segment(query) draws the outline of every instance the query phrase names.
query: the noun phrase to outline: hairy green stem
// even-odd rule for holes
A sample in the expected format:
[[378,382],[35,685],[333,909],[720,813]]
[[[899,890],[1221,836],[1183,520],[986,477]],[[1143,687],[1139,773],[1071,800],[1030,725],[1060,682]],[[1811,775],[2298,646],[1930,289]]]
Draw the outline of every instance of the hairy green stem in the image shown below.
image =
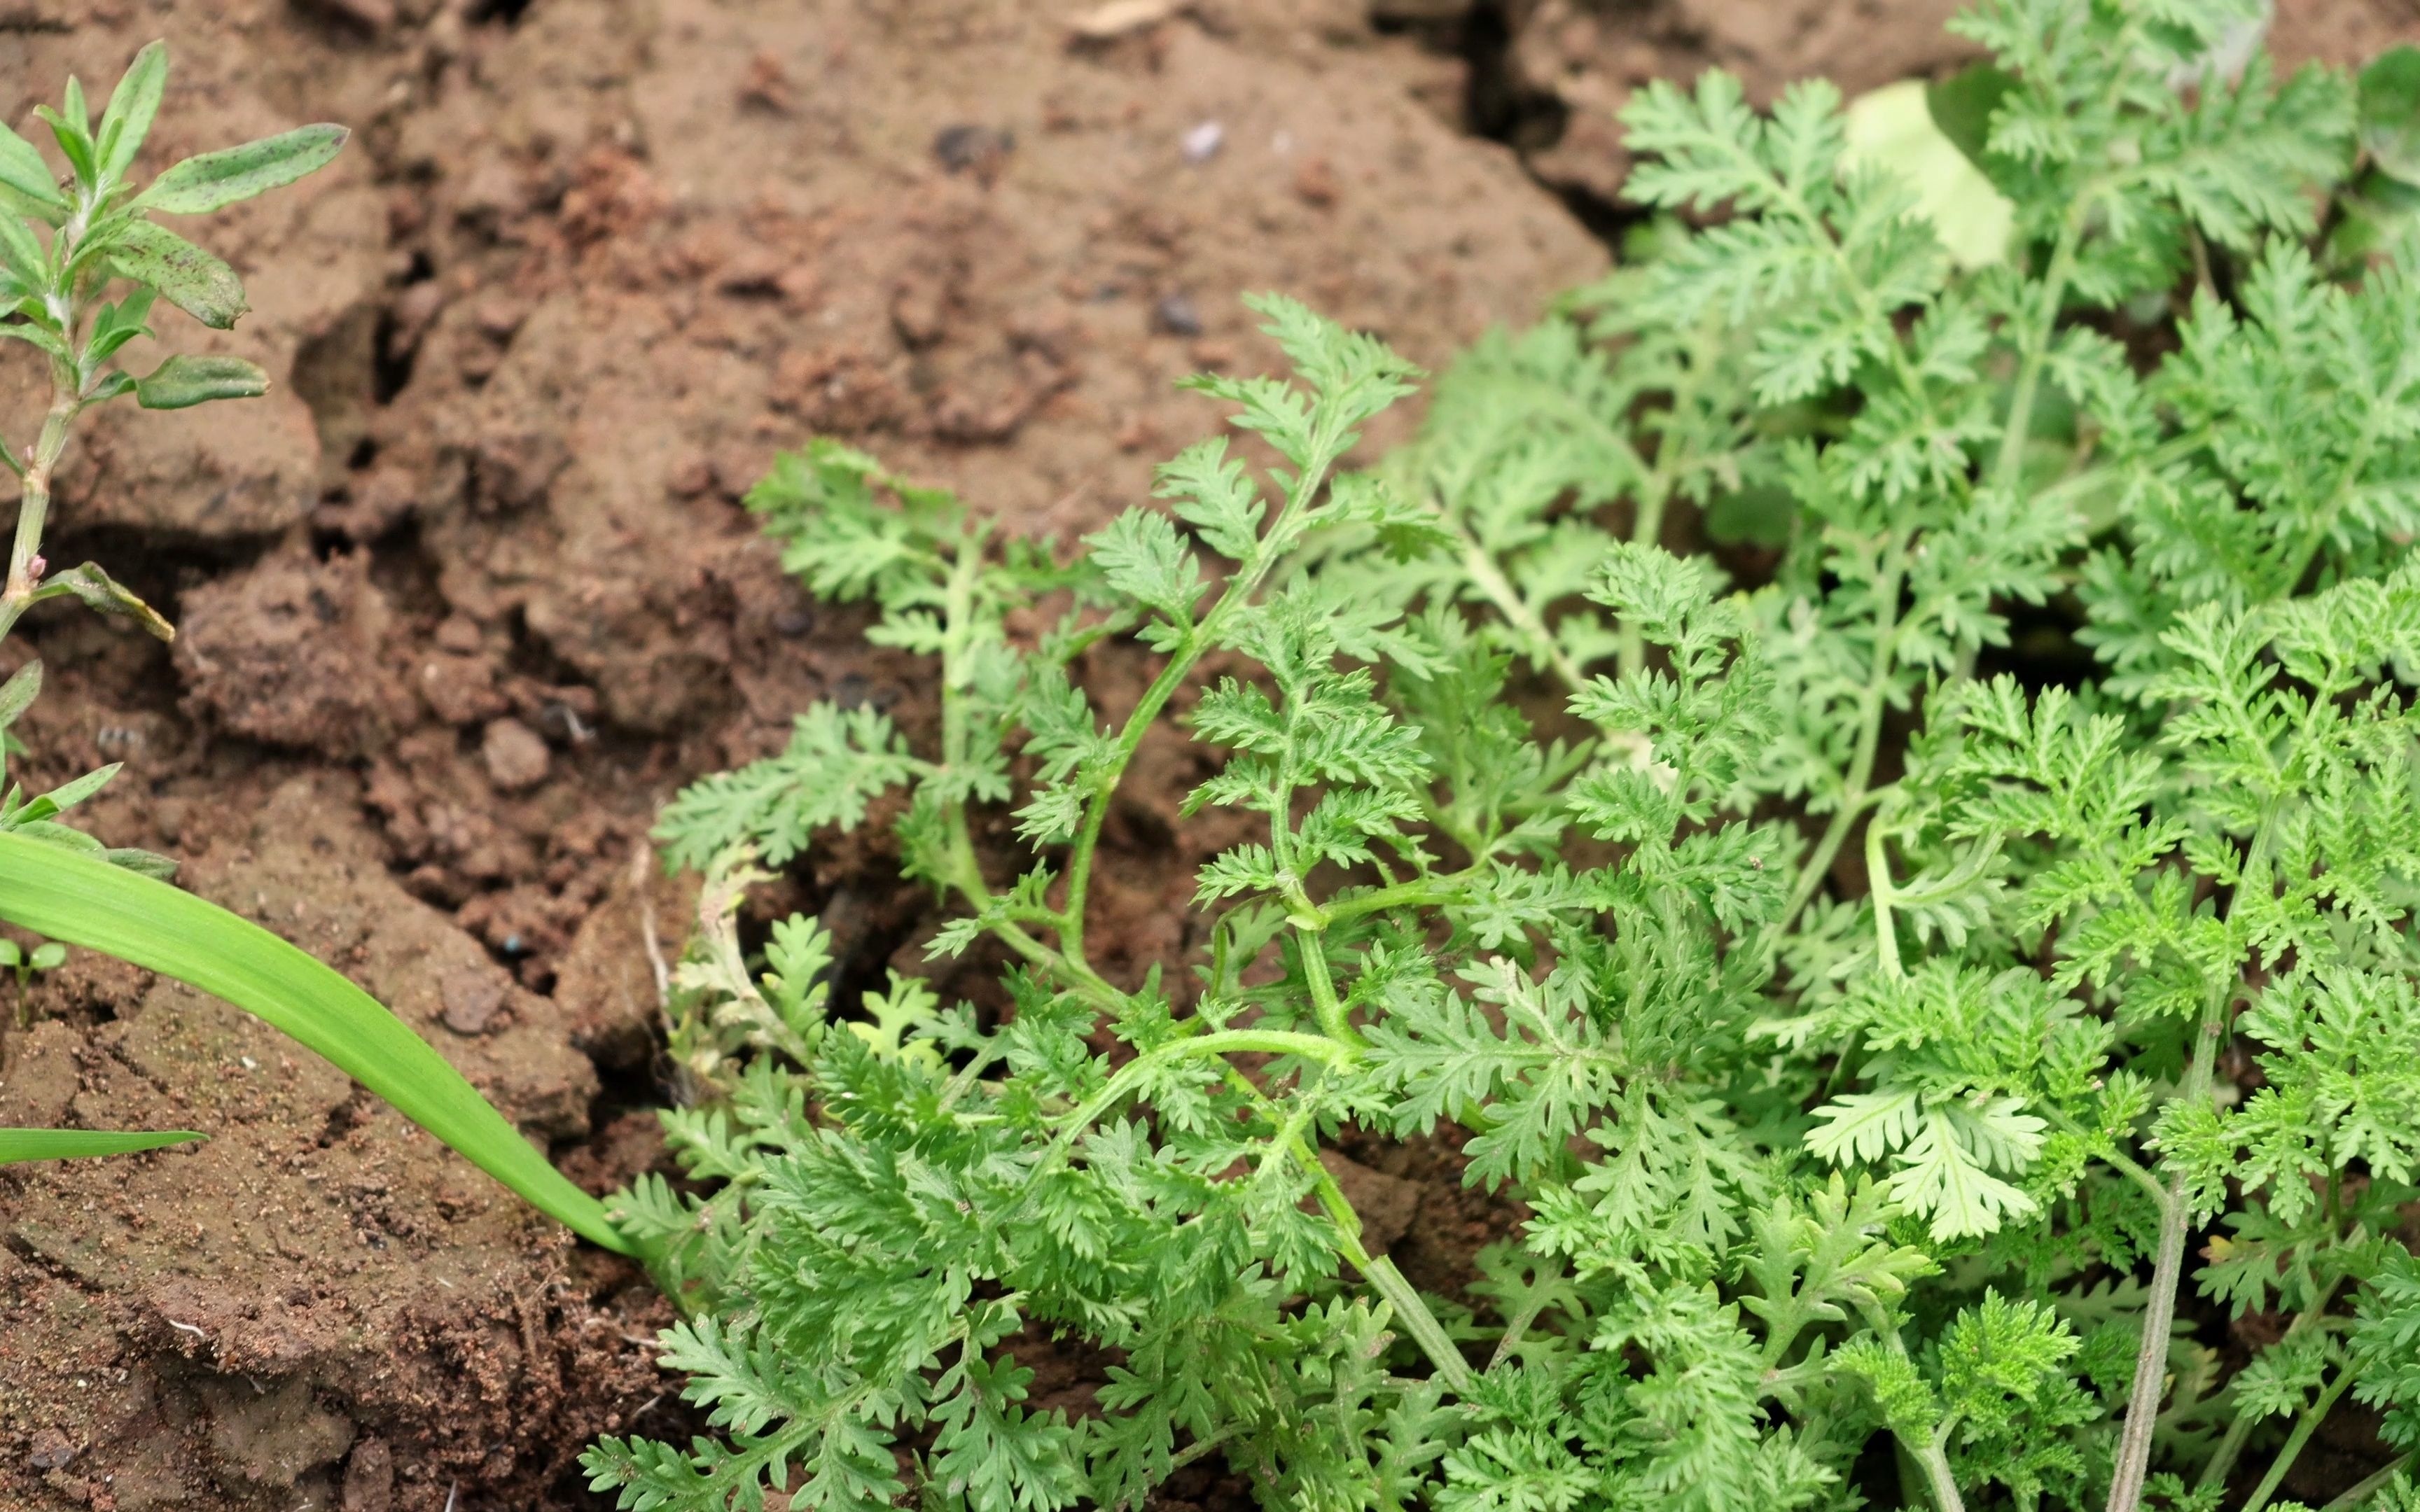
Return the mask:
[[[1493,1370],[1508,1363],[1528,1331],[1544,1312],[1548,1301],[1546,1290],[1542,1287],[1524,1306],[1508,1322],[1485,1368]],[[1558,1278],[1563,1274],[1562,1261],[1558,1257],[1549,1257],[1547,1262]]]
[[[2184,1192],[2184,1168],[2179,1162],[2168,1181],[2141,1343],[2113,1474],[2107,1512],[2138,1512],[2156,1427],[2181,1273],[2185,1240],[2194,1216]],[[2241,980],[2232,977],[2212,984],[2196,1027],[2189,1069],[2177,1097],[2198,1102],[2211,1098],[2217,1057]],[[2273,788],[2270,809],[2254,836],[2226,914],[2231,924],[2237,904],[2247,889],[2273,887],[2269,862],[2279,826],[2279,810]]]
[[[1534,663],[1544,662],[1569,693],[1576,694],[1588,687],[1588,674],[1572,659],[1536,612],[1501,570],[1488,551],[1457,517],[1448,521],[1460,545],[1464,569],[1496,611],[1523,640]],[[1643,663],[1643,646],[1634,649],[1636,631],[1622,625],[1618,668],[1624,675]],[[1649,743],[1636,731],[1602,730],[1607,744],[1643,758]],[[1662,503],[1659,500],[1652,518],[1660,522]],[[1652,518],[1641,506],[1641,521]]]
[[[2197,1489],[2207,1489],[2223,1485],[2258,1420],[2239,1411],[2198,1478]],[[2343,1277],[2332,1278],[2307,1306],[2301,1311],[2279,1340],[2282,1345],[2318,1326]]]
[[[1676,480],[1668,474],[1663,448],[1659,447],[1657,465],[1636,497],[1631,541],[1637,546],[1655,547],[1661,543],[1662,522]],[[1625,678],[1642,671],[1645,665],[1644,638],[1632,617],[1624,616],[1617,626],[1617,670]]]
[[39,556],[50,502],[50,478],[66,447],[70,429],[82,408],[68,377],[54,371],[54,396],[21,480],[20,506],[5,590],[0,590],[0,638],[5,638],[33,601],[40,583]]
[[[2280,593],[2292,594],[2317,559],[2381,440],[2381,430],[2392,407],[2371,403],[2365,411],[2363,426],[2338,472],[2325,501],[2299,539],[2276,587]],[[2396,374],[2383,392],[2399,393],[2410,381],[2412,365],[2420,356],[2407,350],[2398,362]]]
[[1332,442],[1316,453],[1293,482],[1281,510],[1207,615],[1191,626],[1125,720],[1112,757],[1094,777],[1084,817],[1070,852],[1061,930],[1062,949],[1073,959],[1084,959],[1085,909],[1093,864],[1109,804],[1142,739],[1200,657],[1216,643],[1227,621],[1251,599],[1290,546],[1297,525],[1336,458]]
[[1365,1041],[1350,1023],[1336,992],[1326,960],[1319,929],[1298,927],[1297,949],[1307,984],[1311,992],[1316,1015],[1326,1038],[1351,1051],[1357,1051]]
[[1135,1057],[1118,1070],[1100,1090],[1071,1113],[1059,1136],[1059,1142],[1069,1143],[1132,1092],[1136,1086],[1161,1067],[1182,1058],[1246,1052],[1295,1056],[1332,1066],[1349,1059],[1353,1052],[1326,1036],[1271,1030],[1235,1029],[1216,1031],[1175,1041]]
[[[2137,1512],[2148,1470],[2166,1371],[2168,1350],[2180,1280],[2185,1240],[2194,1215],[2185,1192],[2185,1173],[2180,1163],[2169,1178],[2138,1355],[2114,1472],[2107,1512]],[[2192,1061],[2179,1098],[2207,1099],[2212,1083],[2217,1045],[2233,995],[2231,982],[2215,989],[2197,1027]]]
[[1963,1512],[1962,1498],[1947,1458],[1946,1445],[1949,1424],[1945,1423],[1940,1432],[1912,1451],[1925,1473],[1930,1489],[1940,1512]]
[[[1947,1458],[1947,1430],[1955,1424],[1947,1420],[1933,1431],[1918,1435],[1892,1430],[1897,1443],[1922,1469],[1939,1512],[1964,1512],[1963,1502]],[[1896,1321],[1879,1303],[1867,1303],[1859,1308],[1870,1330],[1895,1356],[1905,1361],[1910,1355]]]
[[1360,1219],[1334,1178],[1309,1144],[1297,1136],[1295,1143],[1297,1159],[1313,1178],[1316,1198],[1341,1232],[1342,1254],[1383,1298],[1447,1384],[1466,1400],[1478,1382],[1475,1373],[1418,1291],[1388,1257],[1370,1255],[1362,1243]]
[[[2101,1157],[2103,1162],[2129,1179],[2150,1197],[2157,1211],[2164,1214],[2168,1205],[2168,1193],[2150,1171],[2122,1151],[2113,1148]],[[2044,1102],[2040,1105],[2042,1113],[2066,1133],[2087,1137],[2092,1133],[2053,1103]]]
[[1461,872],[1418,877],[1317,906],[1317,915],[1323,926],[1400,907],[1430,907],[1450,903],[1460,896],[1465,884],[1475,877],[1481,869],[1475,867]]
[[2261,1512],[2312,1436],[2353,1380],[2354,1372],[2349,1366],[2340,1370],[2332,1383],[2301,1413],[2293,1428],[2241,1512]]
[[2067,285],[2072,277],[2086,216],[2094,201],[2089,196],[2077,198],[2063,221],[2040,289],[2040,304],[2021,347],[2019,374],[2012,389],[2009,409],[1993,472],[1993,486],[2012,495],[2017,488],[2035,401]]
[[1900,594],[1903,579],[1907,541],[1895,532],[1887,544],[1875,594],[1880,607],[1868,684],[1859,701],[1856,742],[1843,781],[1838,807],[1799,874],[1775,933],[1786,932],[1821,885],[1854,823],[1872,798],[1869,786],[1879,751],[1882,725],[1896,658]]
[[1866,841],[1869,899],[1874,915],[1874,928],[1878,964],[1885,978],[1896,980],[1903,975],[1892,908],[1898,897],[1892,882],[1883,816],[1878,812],[1867,827]]
[[[1363,1223],[1333,1175],[1300,1131],[1299,1121],[1289,1120],[1282,1140],[1313,1180],[1314,1195],[1340,1232],[1340,1252],[1379,1292],[1445,1381],[1465,1396],[1475,1382],[1467,1364],[1417,1290],[1387,1257],[1370,1256],[1361,1242]],[[1231,1064],[1225,1068],[1228,1083],[1273,1115],[1275,1109],[1264,1094]]]

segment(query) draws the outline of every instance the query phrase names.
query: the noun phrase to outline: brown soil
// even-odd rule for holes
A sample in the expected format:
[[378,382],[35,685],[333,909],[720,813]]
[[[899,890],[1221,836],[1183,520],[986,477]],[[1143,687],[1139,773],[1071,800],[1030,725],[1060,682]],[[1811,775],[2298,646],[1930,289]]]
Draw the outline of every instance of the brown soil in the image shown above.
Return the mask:
[[[682,900],[643,854],[652,810],[690,777],[777,746],[795,709],[822,695],[923,708],[921,667],[861,644],[860,620],[805,603],[736,504],[775,450],[818,431],[845,435],[1025,531],[1080,534],[1146,490],[1149,464],[1214,423],[1171,381],[1200,366],[1257,370],[1274,360],[1234,296],[1280,287],[1430,362],[1593,272],[1621,158],[1609,114],[1640,77],[1726,62],[1767,92],[1792,73],[1832,70],[1853,86],[1942,64],[1937,1],[1197,0],[1178,18],[1102,42],[1071,42],[1072,0],[35,0],[0,8],[0,109],[16,124],[70,71],[107,82],[142,39],[165,32],[177,63],[161,158],[318,118],[360,129],[336,168],[200,230],[246,274],[256,313],[227,337],[176,322],[176,342],[250,355],[280,380],[269,399],[175,415],[105,413],[64,472],[54,560],[101,559],[184,627],[174,654],[86,616],[52,615],[26,634],[51,675],[19,774],[35,784],[123,759],[91,827],[183,857],[185,885],[287,933],[393,1005],[585,1183],[602,1192],[658,1159],[646,912],[676,933]],[[6,1001],[0,1123],[201,1128],[203,1146],[0,1174],[0,1508],[440,1511],[588,1505],[570,1461],[598,1431],[686,1429],[646,1342],[666,1313],[628,1266],[571,1242],[327,1067],[221,1004],[83,954]],[[1174,745],[1148,752],[1104,864],[1113,972],[1181,957],[1193,853],[1167,825],[1188,760]],[[1345,1172],[1415,1277],[1446,1283],[1503,1214],[1456,1184],[1450,1152],[1368,1147]],[[821,910],[861,973],[917,963],[927,906],[876,845],[819,851],[785,901]],[[2416,29],[2409,0],[2305,1],[2277,29],[2293,51],[2353,56]],[[26,363],[0,363],[0,418],[18,435],[35,400]],[[1218,150],[1188,162],[1185,134],[1215,120]]]

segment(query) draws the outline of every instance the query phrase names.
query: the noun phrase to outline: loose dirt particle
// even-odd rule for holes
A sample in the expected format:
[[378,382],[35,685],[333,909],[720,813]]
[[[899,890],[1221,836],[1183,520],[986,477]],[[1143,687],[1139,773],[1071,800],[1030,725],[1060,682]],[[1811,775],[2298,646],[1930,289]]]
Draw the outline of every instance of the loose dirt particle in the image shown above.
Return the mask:
[[34,1433],[30,1451],[26,1458],[27,1464],[36,1470],[50,1471],[63,1468],[74,1458],[77,1452],[72,1443],[56,1427],[44,1427]]
[[955,124],[942,128],[933,138],[932,154],[947,173],[957,174],[972,171],[979,179],[987,183],[995,177],[1015,146],[1014,133],[975,124]]
[[392,1451],[383,1439],[365,1438],[355,1445],[347,1464],[342,1491],[341,1512],[392,1512],[394,1502],[394,1472]]
[[1165,333],[1188,337],[1200,335],[1204,328],[1198,305],[1187,294],[1171,292],[1158,300],[1154,306],[1153,322],[1156,329]]
[[448,1028],[464,1035],[476,1035],[485,1031],[506,998],[506,986],[500,975],[491,970],[473,967],[458,967],[448,971],[439,980],[442,1019]]
[[514,793],[535,785],[546,778],[551,763],[551,753],[543,739],[517,719],[500,718],[489,723],[482,738],[482,757],[490,779],[503,790]]

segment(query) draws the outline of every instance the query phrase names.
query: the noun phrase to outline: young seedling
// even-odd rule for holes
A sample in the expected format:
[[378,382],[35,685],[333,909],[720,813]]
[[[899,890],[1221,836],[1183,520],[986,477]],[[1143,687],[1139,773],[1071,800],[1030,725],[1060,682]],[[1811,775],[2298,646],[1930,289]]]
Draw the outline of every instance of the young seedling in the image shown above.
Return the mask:
[[[155,41],[136,54],[96,123],[72,78],[60,107],[37,110],[68,171],[58,176],[34,146],[0,123],[0,334],[36,348],[48,367],[52,399],[30,445],[0,440],[0,458],[20,481],[20,503],[5,586],[0,586],[0,640],[34,605],[68,597],[170,640],[169,623],[94,562],[54,571],[42,550],[54,475],[79,419],[97,407],[129,396],[145,409],[172,409],[265,393],[269,379],[256,364],[232,356],[172,353],[138,378],[116,364],[132,342],[148,338],[159,301],[214,329],[228,329],[248,308],[240,280],[225,262],[153,219],[208,213],[296,181],[333,161],[349,134],[341,126],[318,124],[176,162],[143,185],[132,175],[163,98],[169,66],[164,46]],[[110,847],[60,819],[118,773],[114,764],[29,798],[14,784],[0,798],[0,918],[64,943],[102,950],[213,993],[266,1020],[329,1059],[547,1212],[608,1248],[627,1248],[597,1203],[556,1172],[442,1057],[347,980],[256,926],[165,884],[174,863],[145,851]],[[152,1148],[197,1135],[103,1135],[67,1131],[0,1131],[0,1159],[29,1159]],[[40,665],[29,659],[0,687],[0,738],[39,694]]]
[[9,970],[14,976],[21,994],[28,988],[34,974],[55,969],[66,962],[67,949],[57,941],[45,941],[27,949],[12,941],[0,940],[0,969]]

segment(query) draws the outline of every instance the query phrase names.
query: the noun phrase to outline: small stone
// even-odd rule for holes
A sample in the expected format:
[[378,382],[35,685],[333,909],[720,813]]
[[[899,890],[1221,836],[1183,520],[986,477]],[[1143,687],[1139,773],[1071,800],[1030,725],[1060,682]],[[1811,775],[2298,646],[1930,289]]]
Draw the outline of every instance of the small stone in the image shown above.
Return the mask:
[[62,1469],[76,1457],[75,1445],[56,1427],[45,1427],[35,1431],[26,1463],[38,1472]]
[[775,250],[762,248],[740,253],[717,274],[716,286],[720,292],[735,296],[779,297],[783,291],[783,278],[791,270],[792,262]]
[[988,184],[1015,146],[1014,133],[976,124],[955,124],[941,129],[935,136],[932,147],[934,156],[947,173],[955,174],[970,171]]
[[513,336],[527,319],[530,309],[523,301],[504,294],[492,294],[481,299],[473,308],[473,318],[483,334],[495,341],[504,342]]
[[341,1512],[392,1512],[394,1502],[394,1473],[392,1451],[382,1439],[369,1438],[356,1443],[348,1461],[342,1487]]
[[1187,131],[1181,139],[1181,150],[1187,162],[1196,164],[1205,163],[1217,155],[1222,147],[1225,133],[1223,124],[1216,120],[1205,120]]
[[442,649],[459,655],[471,655],[478,652],[482,645],[482,634],[476,622],[464,615],[458,614],[449,616],[438,625],[435,634],[435,641]]
[[1116,433],[1113,443],[1123,452],[1131,453],[1155,448],[1159,444],[1160,439],[1158,429],[1146,415],[1137,414],[1126,421]]
[[477,656],[444,654],[427,658],[422,664],[416,688],[431,711],[442,723],[457,727],[474,725],[502,714],[509,706],[496,685],[494,664]]
[[783,116],[795,114],[799,103],[796,89],[780,59],[770,52],[759,52],[751,59],[739,94],[740,103]]
[[1188,295],[1182,293],[1171,293],[1158,300],[1154,306],[1152,318],[1155,328],[1167,334],[1187,337],[1200,336],[1204,328],[1198,306]]
[[353,1458],[344,1460],[344,1512],[395,1512],[395,1452],[387,1448],[387,1440],[363,1440],[353,1446]]
[[432,278],[409,285],[397,295],[392,308],[393,325],[388,333],[387,349],[390,360],[407,357],[415,350],[446,304],[449,294],[445,285]]
[[448,1028],[469,1037],[483,1033],[505,1000],[506,987],[504,979],[493,969],[477,967],[458,967],[443,973],[439,981],[442,1020]]
[[500,157],[483,162],[468,175],[456,199],[456,215],[466,223],[493,228],[503,221],[524,211],[529,204],[529,190],[520,173],[510,162]]
[[1339,196],[1339,187],[1335,173],[1328,160],[1322,156],[1308,159],[1298,166],[1294,178],[1294,192],[1305,204],[1321,208],[1332,208]]
[[530,788],[546,779],[551,755],[543,738],[514,718],[500,718],[488,724],[482,739],[482,755],[490,778],[499,788],[508,792]]

